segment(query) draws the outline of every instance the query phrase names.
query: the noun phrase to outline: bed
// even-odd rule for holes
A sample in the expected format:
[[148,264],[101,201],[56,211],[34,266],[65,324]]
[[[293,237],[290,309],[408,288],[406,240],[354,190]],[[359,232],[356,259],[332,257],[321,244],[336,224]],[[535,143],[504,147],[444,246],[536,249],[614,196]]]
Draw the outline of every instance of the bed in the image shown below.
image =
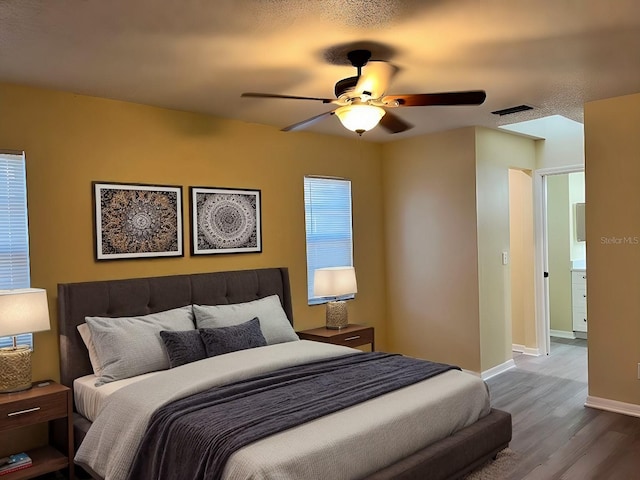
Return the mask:
[[[267,268],[262,269],[62,284],[58,285],[58,311],[61,359],[61,383],[71,388],[81,389],[81,380],[94,373],[88,353],[77,327],[85,322],[86,317],[121,317],[152,314],[190,305],[217,305],[240,304],[277,295],[288,320],[293,324],[292,306],[288,273],[287,268]],[[400,457],[385,461],[383,465],[367,465],[363,471],[348,478],[366,478],[372,480],[395,479],[453,479],[460,478],[505,448],[511,439],[511,418],[509,414],[489,407],[482,407],[487,410],[457,431],[424,445],[413,447]],[[414,386],[405,388],[343,411],[335,413],[277,435],[282,442],[275,445],[304,445],[306,449],[315,442],[308,440],[301,442],[294,435],[299,434],[305,439],[316,438],[316,443],[334,443],[322,439],[322,435],[332,435],[345,420],[345,415],[382,418],[389,409],[389,395],[406,395],[402,405],[424,393],[410,395],[411,388],[424,388],[426,381],[446,382],[449,377],[463,373],[447,372]],[[272,345],[253,349],[247,354],[235,352],[210,361],[224,362],[235,355],[242,355],[243,366],[253,356],[255,362],[260,362],[259,355],[266,351],[270,355],[299,355],[288,350],[317,351],[320,356],[335,354],[322,349],[329,348],[347,348],[301,340],[285,345]],[[74,441],[77,451],[92,427],[92,421],[80,413],[95,418],[96,413],[89,415],[87,406],[74,405]],[[251,451],[257,455],[275,451],[268,438],[256,442],[255,446],[246,447],[239,452]],[[370,427],[380,429],[379,436],[367,437],[372,447],[381,438],[393,431],[393,422],[386,426]],[[355,447],[347,456],[346,461],[358,463]],[[171,369],[166,372],[179,382],[178,369]],[[185,370],[202,368],[196,363],[179,367]],[[89,468],[94,478],[102,478],[101,473]],[[227,478],[242,478],[242,474],[225,474]],[[323,455],[316,455],[314,462],[322,469],[322,463],[315,462]],[[130,386],[120,391],[148,387]],[[376,415],[368,415],[367,407]],[[344,353],[336,350],[336,356]],[[154,383],[153,379],[143,381]]]

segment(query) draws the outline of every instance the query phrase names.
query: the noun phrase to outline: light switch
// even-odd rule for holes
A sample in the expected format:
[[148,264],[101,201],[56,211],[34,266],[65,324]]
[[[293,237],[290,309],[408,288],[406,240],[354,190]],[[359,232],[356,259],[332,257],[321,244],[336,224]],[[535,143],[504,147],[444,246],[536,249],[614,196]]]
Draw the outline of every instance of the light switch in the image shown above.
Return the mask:
[[502,253],[502,263],[503,265],[507,265],[508,263],[508,252],[504,251]]

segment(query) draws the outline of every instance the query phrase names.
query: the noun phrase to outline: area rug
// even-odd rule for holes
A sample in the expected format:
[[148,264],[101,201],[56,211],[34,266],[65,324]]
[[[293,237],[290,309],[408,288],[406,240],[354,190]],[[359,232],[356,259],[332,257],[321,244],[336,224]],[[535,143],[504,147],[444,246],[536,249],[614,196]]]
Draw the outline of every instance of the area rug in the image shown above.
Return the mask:
[[510,449],[506,448],[498,453],[496,459],[487,462],[476,470],[467,475],[463,480],[502,480],[507,478],[510,472],[514,470],[518,462],[519,457],[517,453]]

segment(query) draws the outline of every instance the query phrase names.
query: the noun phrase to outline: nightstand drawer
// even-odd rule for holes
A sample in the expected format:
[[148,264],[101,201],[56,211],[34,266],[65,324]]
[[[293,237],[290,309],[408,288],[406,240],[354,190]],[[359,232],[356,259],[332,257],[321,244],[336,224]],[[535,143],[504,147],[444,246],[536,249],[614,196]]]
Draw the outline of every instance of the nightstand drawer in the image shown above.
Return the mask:
[[46,395],[39,396],[32,398],[25,398],[15,402],[5,403],[0,405],[0,431],[8,430],[32,424],[67,417],[67,392],[57,392]]
[[301,340],[308,340],[352,347],[356,347],[368,344],[371,344],[371,351],[375,351],[374,332],[374,327],[356,324],[350,324],[342,330],[330,329],[323,327],[296,332]]
[[366,328],[368,329],[363,329],[356,332],[347,332],[334,336],[330,338],[330,343],[353,347],[359,346],[367,344],[373,343],[374,339],[374,333],[372,328]]

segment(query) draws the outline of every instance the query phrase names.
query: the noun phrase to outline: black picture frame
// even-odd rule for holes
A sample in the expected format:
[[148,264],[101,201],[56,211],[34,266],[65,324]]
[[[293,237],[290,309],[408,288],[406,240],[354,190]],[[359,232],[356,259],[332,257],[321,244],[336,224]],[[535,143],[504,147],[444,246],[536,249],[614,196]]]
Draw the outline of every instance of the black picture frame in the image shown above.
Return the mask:
[[213,187],[201,187],[191,186],[190,192],[191,246],[191,255],[200,255],[248,253],[262,253],[261,191],[256,189],[225,188]]
[[92,185],[94,212],[95,257],[97,261],[108,260],[133,259],[165,257],[184,257],[183,232],[183,198],[181,186],[134,184],[94,181]]

